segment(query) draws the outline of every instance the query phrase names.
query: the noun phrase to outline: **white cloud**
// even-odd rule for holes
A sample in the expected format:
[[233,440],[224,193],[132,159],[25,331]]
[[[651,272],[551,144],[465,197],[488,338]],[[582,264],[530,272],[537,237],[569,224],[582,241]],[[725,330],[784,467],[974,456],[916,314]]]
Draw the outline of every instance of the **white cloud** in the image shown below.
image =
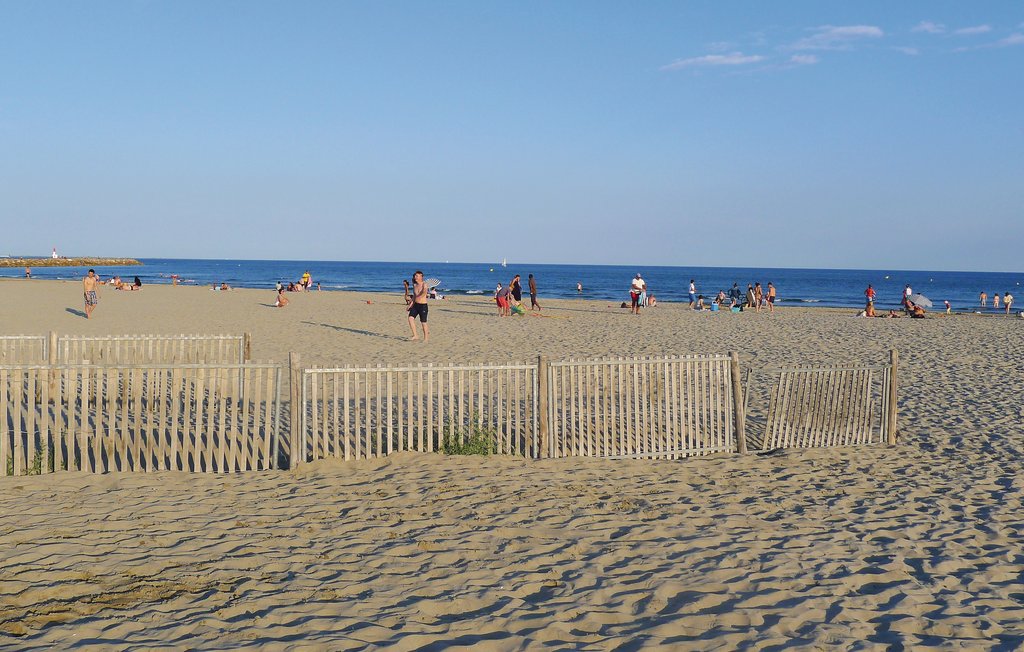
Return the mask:
[[909,56],[917,56],[921,53],[918,48],[903,46],[895,46],[893,49]]
[[945,33],[946,29],[945,25],[936,23],[931,21],[922,21],[911,29],[912,32],[922,32],[932,34],[941,34]]
[[836,26],[827,25],[814,28],[815,33],[798,41],[790,46],[790,49],[803,50],[819,49],[824,50],[834,50],[851,49],[852,43],[865,39],[872,39],[884,37],[884,33],[879,27],[866,25]]
[[971,47],[958,47],[953,50],[954,53],[959,53],[987,49],[1011,47],[1024,45],[1024,33],[1016,32],[1004,38],[994,42],[978,45]]
[[1020,33],[1015,33],[999,41],[994,44],[994,47],[1007,47],[1011,46],[1024,45],[1024,34]]
[[789,62],[795,65],[811,65],[819,63],[820,60],[818,56],[811,54],[805,55],[801,54],[791,56]]
[[740,52],[735,52],[727,54],[711,54],[698,57],[677,60],[662,67],[661,70],[674,70],[692,67],[721,66],[729,66],[746,65],[763,61],[765,57],[758,55],[745,55]]
[[954,30],[952,34],[959,35],[976,35],[990,32],[992,29],[991,25],[984,24],[976,26],[962,28]]
[[707,49],[712,52],[726,52],[730,50],[734,50],[737,46],[737,44],[732,42],[726,41],[721,41],[708,44]]

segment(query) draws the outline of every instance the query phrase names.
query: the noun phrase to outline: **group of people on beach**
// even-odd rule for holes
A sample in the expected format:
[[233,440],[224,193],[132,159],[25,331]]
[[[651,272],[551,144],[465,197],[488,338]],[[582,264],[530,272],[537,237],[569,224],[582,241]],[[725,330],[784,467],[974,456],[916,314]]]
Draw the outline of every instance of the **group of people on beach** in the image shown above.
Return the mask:
[[[772,282],[768,282],[764,288],[759,281],[748,285],[746,293],[743,292],[738,283],[734,283],[728,292],[720,290],[714,298],[709,301],[703,294],[699,294],[695,280],[691,279],[688,287],[689,309],[699,311],[716,311],[727,308],[738,312],[748,308],[759,312],[765,308],[770,312],[774,312],[774,305],[778,293]],[[645,279],[639,272],[632,281],[629,292],[630,298],[630,309],[632,314],[639,314],[641,308],[657,306],[657,300],[651,293]],[[626,307],[625,301],[621,307]]]
[[[498,282],[493,297],[497,307],[498,317],[506,317],[515,314],[525,314],[526,310],[522,303],[522,297],[521,274],[515,274],[506,287]],[[532,272],[528,277],[528,286],[531,303],[531,311],[542,311],[537,296],[537,284]]]
[[[999,293],[995,292],[992,297],[992,308],[997,311],[1000,310],[1000,306],[1001,300],[1006,314],[1009,315],[1011,311],[1014,298],[1009,292],[1005,292],[1001,298]],[[980,308],[983,309],[987,308],[988,295],[985,291],[981,291],[979,295],[979,300]]]
[[691,308],[697,310],[717,310],[727,308],[736,311],[752,309],[757,313],[766,308],[770,313],[774,313],[774,304],[777,298],[777,290],[773,283],[769,281],[764,287],[760,282],[749,283],[745,292],[735,282],[728,292],[720,290],[712,301],[711,306],[706,305],[704,295],[696,294],[696,288],[693,280],[691,279],[689,293]]

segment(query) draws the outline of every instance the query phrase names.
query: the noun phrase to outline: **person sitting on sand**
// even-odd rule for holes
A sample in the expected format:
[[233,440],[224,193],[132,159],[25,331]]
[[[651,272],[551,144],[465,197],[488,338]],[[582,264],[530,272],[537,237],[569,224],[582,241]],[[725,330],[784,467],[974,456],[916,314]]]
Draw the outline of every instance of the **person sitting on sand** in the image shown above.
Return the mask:
[[885,318],[889,318],[896,319],[902,318],[902,315],[900,314],[895,310],[890,310]]
[[703,311],[707,310],[705,303],[705,298],[702,294],[697,296],[696,304],[694,309],[698,311]]
[[231,289],[229,285],[224,282],[222,282],[220,286],[220,290],[222,291],[226,291]]
[[274,307],[282,308],[288,305],[289,301],[284,295],[284,289],[278,289],[277,299]]
[[874,302],[868,302],[865,309],[865,317],[877,317],[874,306]]
[[133,285],[135,289],[141,289],[142,285],[142,283],[141,279],[137,276],[134,277]]
[[910,314],[911,318],[921,319],[925,318],[926,314],[925,309],[921,306],[909,300],[907,302],[907,309]]
[[724,304],[726,300],[726,294],[724,290],[720,290],[716,297],[714,302],[720,305]]

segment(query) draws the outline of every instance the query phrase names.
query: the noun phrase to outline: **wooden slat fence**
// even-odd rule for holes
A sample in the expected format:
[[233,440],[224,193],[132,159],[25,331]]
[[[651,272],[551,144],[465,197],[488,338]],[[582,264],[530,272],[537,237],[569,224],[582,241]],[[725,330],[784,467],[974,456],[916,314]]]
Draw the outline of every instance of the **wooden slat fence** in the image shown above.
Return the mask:
[[554,457],[577,456],[596,456],[613,458],[680,457],[738,450],[732,357],[723,355],[688,355],[659,357],[570,360],[550,363],[548,380],[549,456]]
[[896,411],[896,354],[894,350],[889,366],[858,366],[817,368],[799,367],[769,371],[775,378],[770,394],[762,449],[846,446],[866,444],[895,443]]
[[56,339],[57,354],[56,363],[70,364],[242,364],[248,361],[248,335],[135,335],[95,336],[63,335]]
[[524,364],[498,365],[422,365],[403,367],[383,367],[309,368],[301,372],[301,422],[295,447],[302,452],[299,462],[326,458],[361,459],[383,456],[398,451],[441,451],[448,444],[467,445],[473,438],[495,453],[537,457],[539,450],[537,434],[537,366]]
[[40,364],[47,362],[47,340],[45,336],[16,335],[5,335],[0,337],[0,364]]
[[5,464],[3,475],[18,475],[73,470],[97,472],[175,470],[198,472],[227,472],[275,468],[280,420],[281,366],[268,364],[222,365],[146,365],[0,365],[0,459]]

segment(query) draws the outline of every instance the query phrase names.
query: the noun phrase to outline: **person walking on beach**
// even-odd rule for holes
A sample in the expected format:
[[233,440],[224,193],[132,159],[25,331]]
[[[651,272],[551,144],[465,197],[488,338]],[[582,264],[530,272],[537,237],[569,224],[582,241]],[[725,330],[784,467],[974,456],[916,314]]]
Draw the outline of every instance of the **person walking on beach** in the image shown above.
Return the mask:
[[528,275],[528,286],[531,302],[531,311],[536,310],[540,313],[541,308],[537,300],[537,288],[533,273]]
[[640,273],[637,273],[631,284],[630,292],[631,302],[631,313],[638,315],[640,314],[640,294],[644,291],[645,285]]
[[766,299],[770,314],[774,312],[774,305],[776,298],[776,289],[772,282],[768,282],[767,287],[767,294]]
[[982,308],[986,308],[987,306],[987,293],[983,291],[981,291],[979,295],[980,303],[980,307]]
[[694,309],[697,297],[697,292],[694,279],[691,279],[689,285],[688,291],[689,299],[689,305],[690,309]]
[[[424,280],[422,271],[418,270],[413,274],[412,300],[408,308],[408,322],[412,333],[411,340],[415,341],[420,339],[417,333],[415,322],[417,316],[420,321],[423,333],[422,341],[426,343],[429,339],[429,330],[427,322],[428,313],[427,296],[428,289]],[[408,281],[402,281],[407,285]]]
[[83,280],[83,285],[84,299],[86,318],[91,320],[91,315],[98,302],[98,281],[94,269],[89,269]]
[[866,298],[866,304],[871,305],[875,303],[876,292],[870,283],[864,293]]
[[1012,304],[1014,299],[1012,295],[1007,291],[1004,295],[1004,302],[1003,300],[1006,315],[1010,315]]

